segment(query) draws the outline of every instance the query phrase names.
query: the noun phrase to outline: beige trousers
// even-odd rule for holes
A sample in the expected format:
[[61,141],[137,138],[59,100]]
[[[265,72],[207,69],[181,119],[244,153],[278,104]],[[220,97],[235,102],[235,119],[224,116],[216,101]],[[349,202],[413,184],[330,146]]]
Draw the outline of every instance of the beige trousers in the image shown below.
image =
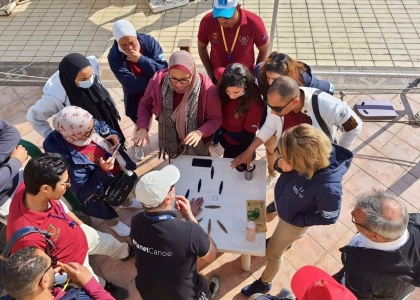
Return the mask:
[[260,279],[265,283],[270,283],[273,279],[279,270],[281,266],[283,258],[283,254],[292,243],[296,240],[300,238],[304,235],[308,228],[309,227],[301,227],[293,225],[283,220],[279,216],[279,221],[273,234],[268,244],[266,253],[267,259],[267,264],[265,269]]

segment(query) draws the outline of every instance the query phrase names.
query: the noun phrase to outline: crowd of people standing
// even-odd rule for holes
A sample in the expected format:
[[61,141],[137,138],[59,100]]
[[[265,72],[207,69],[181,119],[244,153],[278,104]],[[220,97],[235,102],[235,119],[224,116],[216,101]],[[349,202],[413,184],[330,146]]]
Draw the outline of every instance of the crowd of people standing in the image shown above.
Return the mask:
[[[197,272],[197,258],[209,263],[216,259],[218,245],[198,224],[196,216],[201,210],[202,199],[189,200],[176,194],[175,185],[183,174],[173,165],[141,175],[134,188],[135,198],[129,197],[116,204],[105,201],[109,190],[124,174],[135,179],[136,164],[126,153],[129,143],[119,125],[120,117],[114,100],[101,80],[98,59],[72,52],[63,58],[58,69],[45,84],[42,97],[27,111],[27,120],[44,139],[44,153],[27,160],[28,152],[19,144],[20,134],[10,123],[0,119],[0,221],[7,225],[7,239],[11,246],[11,256],[3,264],[3,285],[11,296],[18,300],[37,299],[126,299],[128,291],[96,275],[90,266],[89,255],[100,254],[127,261],[134,257],[137,270],[136,285],[142,299],[189,300],[210,300],[218,294],[222,278],[215,273],[208,281]],[[110,67],[123,89],[125,113],[134,123],[133,138],[135,160],[144,160],[143,146],[150,141],[151,118],[157,119],[159,157],[174,159],[180,155],[210,156],[210,146],[220,144],[224,151],[223,157],[232,158],[231,167],[242,173],[249,169],[257,148],[265,144],[267,163],[267,189],[274,184],[274,201],[267,206],[266,214],[278,214],[278,223],[266,247],[267,264],[260,278],[242,289],[242,294],[253,299],[294,299],[290,291],[284,290],[277,296],[269,295],[273,280],[281,267],[284,254],[310,227],[334,224],[340,215],[343,177],[351,165],[353,154],[348,149],[362,129],[363,122],[345,102],[334,97],[334,85],[314,76],[310,66],[280,52],[269,53],[268,35],[262,19],[256,14],[242,8],[237,0],[214,0],[213,10],[201,19],[198,35],[198,53],[206,73],[200,73],[191,54],[183,50],[172,53],[168,60],[156,38],[138,32],[128,20],[118,20],[113,25],[114,42],[107,57]],[[376,190],[359,198],[351,215],[358,232],[348,245],[339,250],[343,253],[343,269],[332,277],[316,267],[304,267],[293,277],[291,285],[297,299],[407,299],[415,287],[420,285],[419,261],[420,216],[408,213],[403,203],[386,192]],[[60,200],[68,188],[75,194],[85,215],[101,219],[117,236],[128,238],[128,243],[88,226]],[[126,207],[144,211],[133,216],[130,226],[119,219],[118,212]],[[54,287],[56,273],[64,273],[77,287],[65,292],[67,285]],[[25,225],[42,230],[15,239]],[[52,129],[48,120],[52,116]],[[258,51],[255,60],[254,46]]]

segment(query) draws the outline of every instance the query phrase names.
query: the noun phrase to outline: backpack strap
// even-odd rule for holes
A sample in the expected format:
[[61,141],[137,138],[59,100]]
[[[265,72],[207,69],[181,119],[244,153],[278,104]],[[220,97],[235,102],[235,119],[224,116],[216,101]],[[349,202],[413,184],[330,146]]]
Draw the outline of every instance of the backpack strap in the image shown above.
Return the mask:
[[323,92],[321,90],[317,90],[313,93],[312,98],[312,105],[314,114],[318,124],[319,124],[322,130],[328,137],[332,142],[333,140],[331,134],[326,124],[322,118],[320,114],[319,107],[318,99],[318,95]]
[[22,228],[21,228],[15,232],[7,243],[1,254],[5,258],[9,257],[11,250],[17,241],[21,238],[29,234],[36,233],[43,235],[46,241],[47,245],[45,251],[49,256],[50,252],[50,247],[55,248],[55,246],[52,241],[48,240],[53,235],[49,233],[34,226],[26,226]]

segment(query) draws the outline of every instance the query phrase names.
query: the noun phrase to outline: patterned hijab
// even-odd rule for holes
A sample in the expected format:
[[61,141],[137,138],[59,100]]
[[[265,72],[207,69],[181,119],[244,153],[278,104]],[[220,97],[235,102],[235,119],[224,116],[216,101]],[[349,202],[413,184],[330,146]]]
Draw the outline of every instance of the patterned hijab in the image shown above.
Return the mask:
[[[113,153],[110,149],[111,146],[109,142],[103,138],[93,130],[89,137],[85,137],[93,117],[88,111],[76,106],[67,106],[54,116],[53,121],[53,126],[56,131],[60,133],[65,140],[69,143],[76,146],[86,146],[93,142],[111,155]],[[126,162],[118,152],[116,159],[122,168],[126,167]]]

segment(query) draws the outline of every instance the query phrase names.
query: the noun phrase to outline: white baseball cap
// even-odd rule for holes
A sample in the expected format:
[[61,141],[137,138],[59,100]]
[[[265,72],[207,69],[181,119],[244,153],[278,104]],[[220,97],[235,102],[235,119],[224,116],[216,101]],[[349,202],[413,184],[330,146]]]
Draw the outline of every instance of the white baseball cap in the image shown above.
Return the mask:
[[214,0],[213,17],[215,18],[219,18],[221,17],[229,19],[233,17],[237,4],[238,6],[239,0]]
[[149,208],[153,208],[159,206],[163,202],[165,198],[169,193],[171,187],[179,180],[180,176],[179,170],[176,166],[172,165],[168,165],[160,170],[150,172],[142,176],[136,186],[135,191],[136,198],[144,207]]

